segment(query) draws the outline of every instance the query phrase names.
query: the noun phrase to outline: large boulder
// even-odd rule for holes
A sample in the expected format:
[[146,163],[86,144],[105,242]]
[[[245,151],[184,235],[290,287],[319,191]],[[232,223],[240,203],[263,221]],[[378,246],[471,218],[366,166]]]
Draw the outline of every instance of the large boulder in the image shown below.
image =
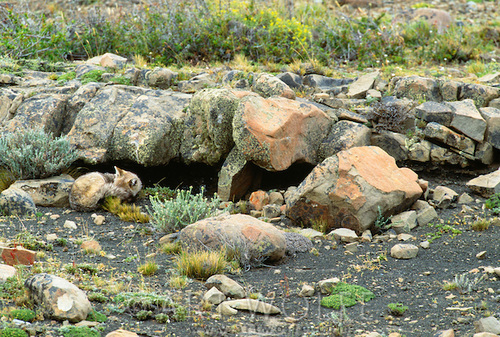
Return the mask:
[[287,215],[296,222],[306,226],[311,226],[315,223],[327,222],[327,229],[345,227],[360,233],[372,226],[379,214],[379,209],[385,217],[398,213],[410,207],[419,197],[423,192],[417,181],[419,176],[408,168],[398,168],[393,158],[380,148],[372,146],[350,148],[326,159],[312,171],[287,200]]
[[354,147],[365,146],[370,145],[371,141],[370,137],[371,135],[371,129],[362,124],[346,120],[341,120],[332,126],[327,136],[322,141],[318,149],[318,159],[321,161],[341,151]]
[[233,138],[237,147],[246,159],[269,171],[281,171],[286,169],[296,162],[305,162],[313,164],[317,164],[317,150],[319,145],[330,127],[331,120],[323,111],[311,104],[299,102],[279,97],[266,99],[254,96],[247,96],[242,99],[233,121]]
[[486,122],[479,112],[471,99],[466,99],[462,101],[451,102],[445,103],[453,109],[453,118],[450,125],[450,128],[454,129],[480,143],[483,142],[486,130],[487,124]]
[[45,273],[36,274],[26,280],[24,284],[30,293],[30,297],[34,300],[35,304],[39,305],[46,314],[54,319],[62,321],[67,320],[71,322],[79,322],[85,319],[92,308],[90,302],[85,293],[76,286],[63,278]]
[[286,98],[295,99],[295,93],[290,87],[277,77],[270,74],[264,73],[260,73],[255,76],[253,85],[252,86],[253,90],[258,93],[264,97],[280,96]]
[[6,215],[28,216],[36,213],[36,206],[31,196],[26,192],[18,188],[14,187],[10,187],[0,193],[0,213]]
[[211,165],[216,164],[227,155],[233,146],[232,135],[232,128],[233,116],[239,105],[239,98],[227,89],[205,89],[196,93],[191,100],[189,107],[188,115],[185,122],[185,127],[181,149],[181,155],[186,163],[201,162]]
[[149,166],[165,164],[171,159],[178,156],[181,139],[181,120],[185,113],[183,111],[190,101],[191,96],[185,94],[153,90],[130,86],[115,85],[104,87],[80,110],[68,135],[70,142],[80,150],[85,161],[93,164],[102,163],[108,160],[128,160]]
[[30,195],[35,205],[49,207],[69,207],[69,193],[74,182],[74,179],[68,175],[62,175],[43,179],[23,180],[19,180],[13,183],[9,188],[17,188],[24,191]]
[[186,227],[180,231],[179,239],[182,245],[190,250],[211,249],[219,249],[224,248],[238,256],[241,262],[251,264],[257,262],[268,261],[273,262],[278,261],[284,257],[286,249],[286,240],[283,232],[272,225],[247,215],[241,214],[225,215],[204,219],[197,222]]

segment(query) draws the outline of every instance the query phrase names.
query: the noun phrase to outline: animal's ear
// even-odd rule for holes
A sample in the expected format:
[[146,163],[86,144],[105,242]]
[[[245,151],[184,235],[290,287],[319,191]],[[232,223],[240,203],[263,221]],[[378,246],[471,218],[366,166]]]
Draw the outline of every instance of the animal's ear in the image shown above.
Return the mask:
[[118,177],[122,176],[124,172],[123,171],[123,170],[115,166],[114,169],[115,167],[116,176]]

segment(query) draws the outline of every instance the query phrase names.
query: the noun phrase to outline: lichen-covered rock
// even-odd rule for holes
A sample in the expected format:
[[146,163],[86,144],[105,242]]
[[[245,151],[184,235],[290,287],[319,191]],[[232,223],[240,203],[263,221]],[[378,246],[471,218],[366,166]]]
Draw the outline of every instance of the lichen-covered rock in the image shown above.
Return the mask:
[[453,109],[453,118],[450,127],[462,133],[472,139],[480,143],[483,142],[486,130],[487,124],[476,107],[471,99],[466,99],[462,101],[450,102],[445,103]]
[[194,95],[189,105],[188,113],[184,125],[183,141],[180,150],[183,160],[188,163],[195,162],[205,163],[209,165],[215,165],[228,155],[234,144],[232,138],[232,128],[233,116],[239,105],[239,98],[227,89],[206,89],[198,92]]
[[210,289],[215,288],[221,292],[226,296],[239,299],[246,297],[246,292],[243,286],[242,286],[237,282],[230,278],[222,274],[216,274],[208,278],[205,282],[205,288]]
[[72,128],[77,116],[79,112],[97,93],[104,85],[103,83],[90,82],[78,88],[75,93],[71,95],[67,102],[66,107],[66,116],[64,120],[61,134],[67,134]]
[[495,108],[491,107],[484,108],[480,108],[479,110],[482,116],[487,123],[486,139],[491,145],[497,149],[500,149],[500,109]]
[[322,221],[327,223],[327,229],[344,227],[352,229],[359,234],[373,225],[380,211],[386,216],[398,213],[406,209],[414,203],[423,192],[417,181],[419,176],[408,168],[398,168],[394,159],[381,149],[373,146],[351,148],[326,159],[312,171],[287,200],[287,215],[294,221],[310,227],[315,222]]
[[371,141],[371,129],[362,124],[345,120],[341,120],[332,126],[327,136],[322,141],[318,149],[318,161],[322,161],[327,158],[339,152],[353,147],[366,146],[370,145]]
[[392,79],[395,83],[394,90],[395,93],[398,98],[405,97],[416,100],[417,99],[426,99],[426,100],[439,102],[442,101],[442,97],[438,81],[430,78],[426,78],[418,76],[409,76],[411,77],[398,78]]
[[253,85],[252,87],[254,91],[266,98],[273,96],[279,96],[290,99],[295,99],[295,92],[286,84],[278,78],[270,74],[264,73],[259,74],[255,75]]
[[217,193],[220,199],[224,201],[241,199],[247,192],[255,180],[257,168],[254,164],[247,162],[243,155],[239,151],[235,146],[226,158],[218,174],[218,188]]
[[471,139],[467,137],[457,133],[443,125],[433,122],[427,124],[423,132],[426,138],[433,139],[450,146],[458,150],[463,151],[468,154],[474,155],[475,149],[475,143]]
[[168,163],[173,157],[177,157],[181,140],[181,118],[184,114],[183,110],[189,102],[191,95],[153,90],[130,86],[115,85],[105,87],[97,92],[93,99],[84,106],[78,114],[72,128],[68,134],[68,138],[82,154],[82,159],[91,164],[102,163],[108,160],[127,160],[145,165],[158,165]]
[[45,273],[36,274],[26,280],[24,285],[30,293],[30,297],[34,300],[35,304],[39,305],[46,314],[54,319],[62,321],[67,320],[71,322],[79,322],[85,319],[92,308],[90,303],[85,293],[76,286],[63,278]]
[[296,162],[307,162],[313,164],[317,164],[317,150],[320,143],[330,126],[331,120],[323,111],[313,105],[283,98],[272,98],[266,99],[253,96],[247,96],[242,99],[233,121],[233,138],[238,149],[246,159],[269,171],[281,171],[286,169]]
[[20,91],[9,88],[0,88],[0,124],[13,118],[19,106],[22,102],[24,98],[24,94]]
[[477,107],[484,107],[488,106],[489,102],[493,99],[500,97],[500,88],[493,87],[479,84],[468,83],[464,83],[460,90],[458,100],[472,99]]
[[22,180],[17,181],[12,184],[11,187],[18,188],[28,193],[31,197],[35,205],[47,207],[69,207],[69,193],[74,182],[74,179],[68,175],[62,175],[60,176],[52,177],[44,179]]
[[8,215],[16,215],[21,216],[32,215],[36,213],[36,206],[31,196],[26,192],[20,189],[12,187],[5,190],[0,193],[0,213]]
[[240,255],[241,262],[250,264],[259,261],[278,261],[284,257],[286,248],[286,241],[283,232],[272,225],[244,214],[236,214],[234,215],[225,215],[204,219],[197,222],[186,227],[180,231],[179,239],[182,245],[188,249],[219,249],[224,248],[234,251]]

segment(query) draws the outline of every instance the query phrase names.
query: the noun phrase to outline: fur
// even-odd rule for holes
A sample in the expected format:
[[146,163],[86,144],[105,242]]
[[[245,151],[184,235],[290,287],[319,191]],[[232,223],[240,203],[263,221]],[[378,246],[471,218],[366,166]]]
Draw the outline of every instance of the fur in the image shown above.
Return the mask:
[[130,201],[138,194],[142,187],[142,183],[136,174],[121,169],[115,166],[116,174],[94,172],[88,173],[76,179],[71,189],[69,196],[70,207],[78,211],[91,211],[97,209],[100,201],[108,196],[114,196],[118,197],[123,201]]

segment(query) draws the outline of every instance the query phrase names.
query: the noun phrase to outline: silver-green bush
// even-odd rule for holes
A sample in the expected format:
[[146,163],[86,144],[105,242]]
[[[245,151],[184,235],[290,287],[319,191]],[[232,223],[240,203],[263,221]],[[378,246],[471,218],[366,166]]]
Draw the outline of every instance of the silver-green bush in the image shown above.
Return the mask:
[[65,169],[69,167],[78,157],[77,151],[71,145],[65,137],[54,137],[40,128],[34,129],[27,129],[17,132],[13,132],[5,133],[0,135],[0,166],[9,171],[14,175],[16,179],[44,178],[61,173]]
[[214,215],[220,203],[220,199],[215,195],[210,201],[203,196],[204,188],[197,194],[192,194],[192,186],[187,190],[178,190],[174,199],[164,201],[157,195],[150,196],[152,210],[148,207],[147,209],[150,214],[153,225],[162,231],[167,232],[174,232],[201,219]]

